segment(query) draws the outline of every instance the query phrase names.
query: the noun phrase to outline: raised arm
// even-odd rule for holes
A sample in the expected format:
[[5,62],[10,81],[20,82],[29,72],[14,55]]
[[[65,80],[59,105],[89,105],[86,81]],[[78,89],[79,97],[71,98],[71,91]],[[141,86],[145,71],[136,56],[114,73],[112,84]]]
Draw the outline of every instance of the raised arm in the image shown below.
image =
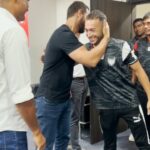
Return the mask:
[[103,31],[103,35],[104,35],[102,39],[98,45],[90,50],[90,51],[87,50],[85,46],[82,46],[75,50],[69,54],[70,57],[77,62],[87,66],[94,67],[95,67],[101,58],[104,54],[108,43],[109,41],[110,35],[109,26],[107,22],[105,20],[104,22]]

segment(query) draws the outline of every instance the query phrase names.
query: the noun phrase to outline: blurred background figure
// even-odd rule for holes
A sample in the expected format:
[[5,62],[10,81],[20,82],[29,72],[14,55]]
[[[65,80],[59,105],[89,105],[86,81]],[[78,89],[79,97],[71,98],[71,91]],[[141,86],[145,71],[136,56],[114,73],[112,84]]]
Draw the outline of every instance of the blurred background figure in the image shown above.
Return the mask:
[[72,150],[82,150],[82,149],[79,143],[79,124],[81,113],[83,114],[84,109],[84,105],[85,101],[87,95],[88,87],[87,81],[84,69],[82,65],[83,64],[77,64],[74,66],[73,77],[71,88],[71,92],[72,98],[71,97],[72,102],[71,123],[71,129],[70,131],[71,137],[70,141],[71,139]]
[[134,37],[131,42],[134,44],[134,43],[145,36],[145,30],[143,22],[143,19],[141,18],[136,18],[133,22],[133,28],[135,36]]

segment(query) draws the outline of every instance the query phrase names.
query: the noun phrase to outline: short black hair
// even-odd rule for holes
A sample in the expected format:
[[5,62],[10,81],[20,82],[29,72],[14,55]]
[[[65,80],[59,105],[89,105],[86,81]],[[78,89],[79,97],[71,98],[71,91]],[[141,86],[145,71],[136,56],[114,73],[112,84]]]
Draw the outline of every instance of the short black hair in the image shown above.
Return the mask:
[[67,18],[71,17],[77,12],[80,10],[84,11],[83,12],[83,13],[87,11],[87,9],[89,9],[87,5],[80,1],[74,1],[69,7],[67,13]]
[[95,19],[99,19],[100,21],[107,20],[107,17],[106,16],[102,11],[98,10],[93,10],[87,15],[86,19],[88,20],[93,19],[91,20]]
[[133,22],[133,26],[138,22],[143,22],[143,19],[141,18],[136,18]]
[[143,20],[150,18],[150,12],[148,12],[144,15]]

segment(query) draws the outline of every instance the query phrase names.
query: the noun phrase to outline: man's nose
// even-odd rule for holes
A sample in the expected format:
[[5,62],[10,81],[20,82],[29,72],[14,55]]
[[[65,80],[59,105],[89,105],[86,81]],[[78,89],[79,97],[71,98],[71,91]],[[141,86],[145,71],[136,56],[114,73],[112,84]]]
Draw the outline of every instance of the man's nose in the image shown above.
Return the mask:
[[89,39],[92,35],[92,33],[90,32],[89,33],[88,31],[87,36]]

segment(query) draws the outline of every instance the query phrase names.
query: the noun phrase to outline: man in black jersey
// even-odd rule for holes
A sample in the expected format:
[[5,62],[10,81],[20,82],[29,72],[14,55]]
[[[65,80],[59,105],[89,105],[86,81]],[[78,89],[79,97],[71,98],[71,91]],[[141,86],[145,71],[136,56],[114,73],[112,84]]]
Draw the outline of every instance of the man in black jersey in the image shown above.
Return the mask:
[[[136,49],[138,41],[143,38],[145,37],[145,30],[143,20],[142,18],[136,18],[133,22],[133,27],[134,33],[135,35],[133,39],[131,39],[130,44],[131,45],[133,45],[130,47],[135,47],[135,49]],[[133,72],[131,81],[134,83],[135,83],[136,77],[136,76]],[[129,141],[134,141],[134,138],[132,134],[130,134],[129,139]]]
[[55,150],[66,150],[68,144],[69,138],[70,116],[71,106],[70,95],[70,91],[72,79],[73,69],[75,62],[90,66],[96,66],[96,65],[103,54],[108,43],[109,39],[109,28],[107,22],[104,23],[103,34],[104,32],[104,37],[96,47],[91,50],[93,51],[88,51],[85,46],[81,44],[75,34],[84,32],[84,25],[88,7],[84,3],[80,1],[74,1],[69,7],[67,13],[67,19],[66,23],[61,26],[57,29],[55,31],[52,35],[47,45],[45,54],[44,63],[44,67],[42,75],[40,81],[39,87],[37,91],[36,96],[37,116],[43,133],[46,138],[46,150],[52,150],[55,144]]
[[[147,74],[150,80],[150,12],[148,12],[143,18],[143,22],[145,30],[145,35],[146,37],[142,39],[139,40],[137,44],[137,51],[139,60],[142,66]],[[145,119],[147,126],[149,136],[150,138],[150,117],[147,113],[147,96],[143,89],[139,83],[138,81],[137,86],[137,93],[142,107],[144,112]]]
[[[104,150],[116,150],[116,130],[119,118],[123,118],[128,124],[130,128],[135,139],[135,143],[140,150],[149,150],[150,147],[146,131],[146,126],[143,120],[143,118],[137,95],[135,86],[131,83],[131,70],[133,70],[137,76],[147,95],[148,100],[147,103],[147,113],[150,114],[150,86],[148,78],[140,64],[137,57],[134,53],[134,50],[131,50],[127,42],[122,40],[111,38],[109,42],[105,53],[95,68],[85,67],[87,77],[90,90],[91,99],[96,105],[98,112],[99,110],[101,127],[103,131],[104,141]],[[105,14],[98,10],[93,10],[86,18],[85,24],[85,28],[86,34],[90,41],[86,46],[92,52],[91,48],[95,47],[101,40],[103,36],[102,30],[103,26],[103,22],[106,18]]]

